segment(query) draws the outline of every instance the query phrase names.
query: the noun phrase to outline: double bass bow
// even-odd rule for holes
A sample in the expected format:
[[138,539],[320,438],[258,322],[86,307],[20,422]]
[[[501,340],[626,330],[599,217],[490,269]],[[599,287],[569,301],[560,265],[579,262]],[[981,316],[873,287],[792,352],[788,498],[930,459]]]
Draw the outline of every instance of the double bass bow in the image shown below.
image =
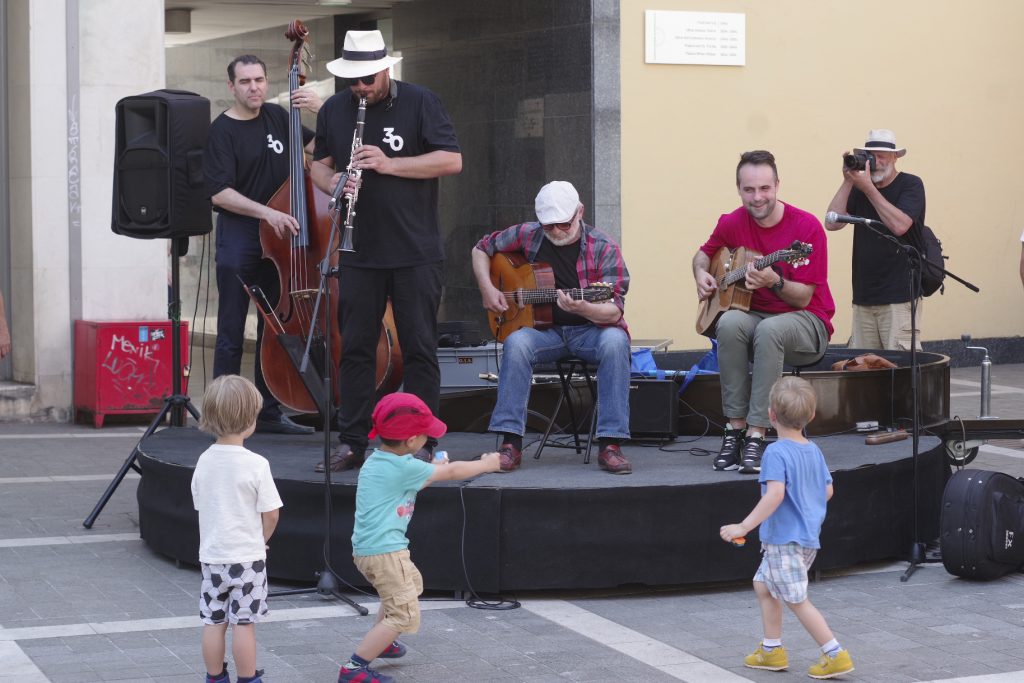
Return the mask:
[[[322,287],[327,287],[330,301],[338,301],[338,278],[321,278],[321,267],[334,271],[338,264],[338,254],[329,206],[330,197],[315,187],[305,167],[303,133],[299,108],[289,104],[289,178],[267,203],[270,207],[293,216],[299,224],[299,232],[288,239],[279,239],[270,224],[262,220],[259,228],[263,256],[273,263],[279,273],[280,295],[276,306],[259,296],[254,296],[270,333],[264,335],[259,360],[268,389],[284,406],[305,413],[320,412],[328,397],[323,396],[323,377],[329,372],[333,391],[329,401],[336,406],[340,400],[337,378],[342,354],[341,333],[336,311],[322,307],[317,312],[316,303]],[[402,361],[389,303],[382,325],[376,357],[376,384],[378,391],[394,390],[401,382]],[[308,30],[300,20],[290,23],[285,35],[293,44],[290,57],[289,95],[303,85],[302,56]],[[300,373],[300,366],[308,348],[312,364]],[[330,350],[329,367],[324,367],[326,349]]]

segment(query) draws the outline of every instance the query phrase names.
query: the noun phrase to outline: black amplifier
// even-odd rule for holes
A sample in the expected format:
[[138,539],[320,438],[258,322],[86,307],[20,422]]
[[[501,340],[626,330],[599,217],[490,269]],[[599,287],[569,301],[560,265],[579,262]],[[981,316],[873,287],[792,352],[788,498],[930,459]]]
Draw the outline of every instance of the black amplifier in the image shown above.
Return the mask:
[[643,379],[631,379],[629,384],[630,430],[632,439],[674,439],[678,433],[678,396],[679,384],[673,380]]

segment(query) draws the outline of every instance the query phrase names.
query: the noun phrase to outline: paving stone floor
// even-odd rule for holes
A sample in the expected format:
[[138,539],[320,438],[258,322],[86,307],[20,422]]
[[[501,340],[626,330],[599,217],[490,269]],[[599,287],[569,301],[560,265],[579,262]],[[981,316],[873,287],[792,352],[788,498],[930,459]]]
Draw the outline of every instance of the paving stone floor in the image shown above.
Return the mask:
[[[91,531],[81,524],[139,438],[144,426],[112,424],[99,431],[87,426],[44,424],[0,425],[0,681],[83,683],[97,681],[199,682],[203,675],[196,610],[199,571],[154,554],[139,538],[134,476],[122,482]],[[749,582],[711,586],[517,595],[522,607],[505,611],[474,609],[452,595],[427,595],[421,631],[405,638],[410,654],[378,668],[400,681],[778,681],[806,679],[805,669],[816,657],[816,646],[791,615],[785,616],[784,635],[792,667],[784,673],[744,669],[741,658],[755,647],[760,635],[760,615]],[[907,563],[895,561],[830,573],[811,586],[810,596],[854,658],[856,669],[846,681],[966,681],[992,683],[1024,680],[1024,575],[1015,574],[984,584],[951,577],[939,564],[925,564],[906,583],[898,580]],[[274,599],[271,620],[257,627],[261,664],[272,682],[335,681],[338,667],[372,623],[375,602],[367,596],[352,595],[372,609],[370,617],[360,617],[343,603],[302,595]],[[992,414],[1007,418],[1024,418],[1024,365],[993,366]],[[1024,447],[1018,438],[983,444],[972,466],[1024,476]],[[951,413],[973,418],[979,411],[979,367],[951,370]],[[201,381],[193,381],[192,394],[201,392]]]

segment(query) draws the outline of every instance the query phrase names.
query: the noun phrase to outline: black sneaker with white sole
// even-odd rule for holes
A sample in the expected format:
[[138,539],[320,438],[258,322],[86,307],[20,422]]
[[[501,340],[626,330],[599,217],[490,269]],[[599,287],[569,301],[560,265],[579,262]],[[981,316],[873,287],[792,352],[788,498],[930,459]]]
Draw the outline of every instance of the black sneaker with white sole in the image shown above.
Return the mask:
[[765,449],[766,443],[763,436],[756,437],[747,437],[741,452],[740,461],[740,473],[745,474],[752,474],[761,472],[761,461]]
[[729,471],[736,470],[739,466],[741,455],[741,449],[744,443],[745,429],[732,429],[727,427],[724,433],[722,445],[719,453],[713,463],[713,468],[717,471]]

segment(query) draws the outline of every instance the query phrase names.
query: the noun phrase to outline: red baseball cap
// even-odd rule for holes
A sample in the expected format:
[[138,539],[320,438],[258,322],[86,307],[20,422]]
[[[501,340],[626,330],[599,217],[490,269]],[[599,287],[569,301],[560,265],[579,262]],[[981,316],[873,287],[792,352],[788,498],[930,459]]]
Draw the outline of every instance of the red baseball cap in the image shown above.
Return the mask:
[[373,427],[369,434],[369,438],[379,437],[396,440],[404,440],[423,434],[436,439],[444,435],[448,429],[445,423],[436,418],[422,400],[413,394],[397,392],[387,395],[378,402],[372,414]]

